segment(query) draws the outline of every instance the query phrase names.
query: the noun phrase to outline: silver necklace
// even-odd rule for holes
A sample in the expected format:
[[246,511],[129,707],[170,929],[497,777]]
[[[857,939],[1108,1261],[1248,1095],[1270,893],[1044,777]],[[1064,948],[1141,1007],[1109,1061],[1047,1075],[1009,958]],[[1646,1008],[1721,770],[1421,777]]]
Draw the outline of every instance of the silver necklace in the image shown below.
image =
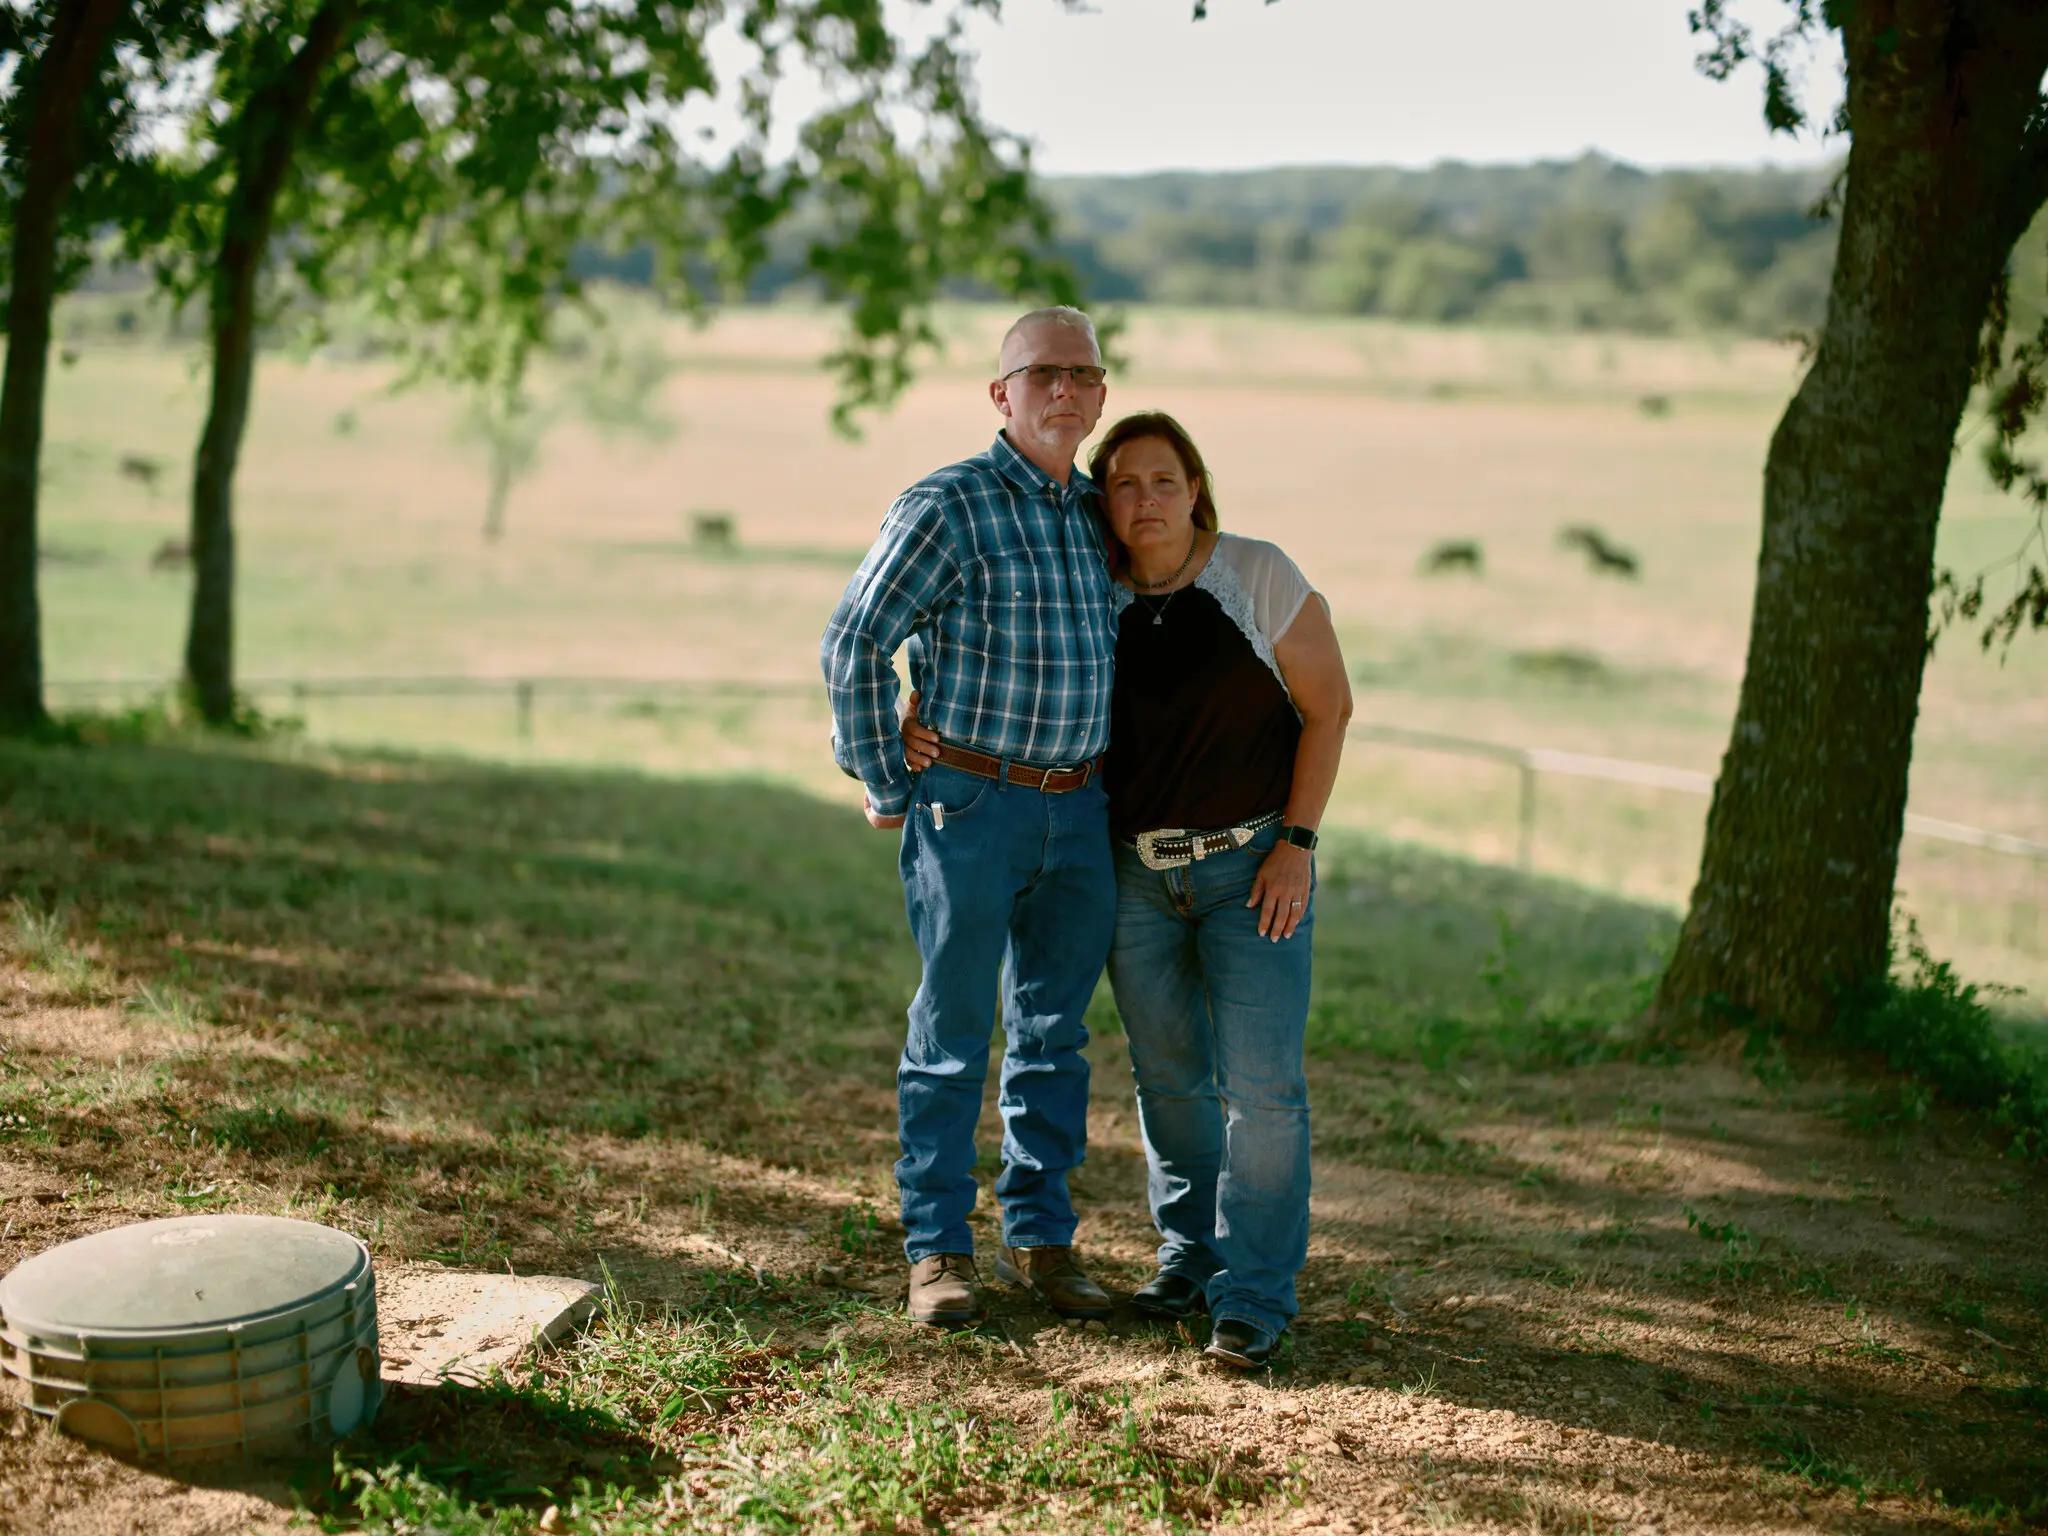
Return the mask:
[[[1196,530],[1191,527],[1189,549],[1180,564],[1172,574],[1158,581],[1142,581],[1132,572],[1130,576],[1134,596],[1140,599],[1151,613],[1153,626],[1162,626],[1165,611],[1181,588],[1176,585],[1187,570],[1197,549],[1199,536]],[[1150,595],[1166,588],[1164,598],[1154,608]]]
[[1152,599],[1148,594],[1134,593],[1135,597],[1152,613],[1152,625],[1162,626],[1164,613],[1181,588],[1176,588],[1166,593],[1154,608]]

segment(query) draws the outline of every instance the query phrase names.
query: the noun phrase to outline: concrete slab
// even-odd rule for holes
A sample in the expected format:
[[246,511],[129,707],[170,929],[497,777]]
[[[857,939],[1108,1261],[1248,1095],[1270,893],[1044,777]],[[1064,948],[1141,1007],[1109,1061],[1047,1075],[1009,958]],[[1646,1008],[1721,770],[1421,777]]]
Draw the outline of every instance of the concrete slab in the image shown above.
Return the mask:
[[380,1343],[385,1381],[428,1387],[447,1379],[480,1380],[495,1366],[509,1366],[536,1341],[555,1339],[586,1319],[596,1308],[599,1287],[580,1279],[452,1271],[431,1266],[377,1264],[375,1272]]

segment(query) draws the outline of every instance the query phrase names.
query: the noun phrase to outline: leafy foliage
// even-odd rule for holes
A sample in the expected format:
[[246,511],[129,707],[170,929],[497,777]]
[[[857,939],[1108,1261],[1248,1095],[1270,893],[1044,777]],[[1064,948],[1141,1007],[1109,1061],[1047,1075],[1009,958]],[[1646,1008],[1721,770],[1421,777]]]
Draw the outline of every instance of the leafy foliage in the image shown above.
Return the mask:
[[[2009,645],[2022,627],[2048,629],[2048,478],[2038,455],[2025,452],[2023,442],[2048,400],[2048,309],[2036,317],[2030,334],[2007,350],[2007,336],[2014,324],[2010,276],[1996,290],[1981,334],[1974,378],[1984,405],[1978,430],[1991,429],[1981,453],[1987,473],[2002,490],[2019,495],[2034,513],[2033,524],[2014,553],[1965,579],[1946,567],[1936,574],[1930,643],[1954,621],[1981,622],[1980,643],[1987,652],[1995,645]],[[1986,612],[1986,582],[2008,569],[2013,573],[2012,589],[2004,605]],[[2030,236],[2048,244],[2048,234]]]
[[1836,1016],[1836,1036],[1851,1050],[1878,1056],[1889,1068],[1925,1085],[1958,1106],[1990,1112],[1995,1124],[2012,1134],[2016,1150],[2039,1155],[2048,1132],[2048,1060],[2029,1054],[2004,1038],[1984,997],[1986,989],[1963,981],[1949,962],[1936,959],[1909,918],[1893,947],[1902,950],[1908,969],[1845,999]]
[[[925,312],[949,279],[965,277],[990,290],[1066,302],[1079,297],[1070,273],[1050,254],[1050,215],[1032,188],[1024,145],[981,122],[960,40],[965,17],[995,0],[921,5],[926,33],[900,36],[880,0],[694,0],[669,6],[480,0],[423,8],[386,0],[362,0],[336,63],[320,81],[311,123],[278,213],[281,254],[271,304],[316,319],[331,299],[360,295],[418,375],[449,376],[507,396],[561,312],[583,300],[572,256],[581,248],[645,247],[662,297],[693,310],[734,289],[767,257],[769,232],[801,205],[811,213],[803,261],[828,295],[849,301],[849,336],[833,358],[844,387],[840,413],[888,401],[934,338]],[[303,0],[273,0],[193,18],[192,49],[210,62],[214,109],[184,119],[190,145],[168,172],[176,196],[126,207],[128,246],[173,294],[190,298],[210,281],[232,182],[264,87],[287,67],[311,6]],[[771,154],[775,82],[801,70],[823,83],[828,103],[797,132],[793,156]],[[731,145],[709,153],[686,113],[714,97],[737,105],[742,125]]]
[[[192,62],[187,48],[197,7],[174,0],[141,0],[121,8],[97,88],[87,92],[77,130],[81,148],[75,182],[64,203],[57,272],[58,291],[71,287],[91,264],[96,232],[121,218],[162,219],[174,194],[164,180],[150,137],[189,79]],[[38,79],[59,11],[53,4],[0,6],[0,57],[17,65],[0,90],[0,218],[11,232],[24,184]],[[12,240],[0,242],[0,284],[12,283]]]
[[[2001,489],[2022,495],[2036,515],[2031,529],[2013,554],[1968,577],[1944,567],[1935,574],[1929,646],[1955,621],[1982,622],[1979,641],[1985,650],[2010,644],[2021,628],[2048,629],[2048,485],[2037,459],[2022,456],[2019,445],[2048,399],[2048,314],[2008,353],[2005,346],[2013,319],[2009,281],[1998,288],[1982,328],[1975,382],[1982,392],[1984,421],[1993,431],[1982,452],[1986,469]],[[1852,20],[1850,0],[1785,0],[1788,14],[1777,31],[1761,37],[1754,26],[1733,15],[1726,0],[1703,0],[1687,17],[1692,31],[1706,41],[1697,65],[1710,79],[1725,80],[1745,64],[1756,63],[1764,75],[1764,117],[1773,130],[1789,133],[1809,125],[1797,64],[1823,29],[1847,31]],[[1888,21],[1872,30],[1865,24],[1866,69],[1896,54],[1901,40],[1898,23]],[[2026,130],[2038,156],[2048,153],[2048,97],[2041,99]],[[2007,570],[2013,571],[2013,585],[2004,605],[1986,609],[1986,581]],[[1851,129],[1846,98],[1840,112],[1826,130],[1846,135]],[[2024,238],[2038,250],[2048,239],[2037,220]]]
[[[1790,133],[1808,125],[1808,113],[1801,99],[1799,61],[1819,28],[1839,26],[1844,0],[1786,0],[1790,15],[1778,30],[1760,38],[1755,27],[1733,15],[1726,0],[1703,0],[1687,17],[1690,30],[1705,41],[1696,63],[1704,75],[1719,82],[1727,79],[1745,64],[1756,63],[1764,75],[1764,117],[1774,131]],[[1836,131],[1845,130],[1846,121],[1839,119],[1829,126]]]

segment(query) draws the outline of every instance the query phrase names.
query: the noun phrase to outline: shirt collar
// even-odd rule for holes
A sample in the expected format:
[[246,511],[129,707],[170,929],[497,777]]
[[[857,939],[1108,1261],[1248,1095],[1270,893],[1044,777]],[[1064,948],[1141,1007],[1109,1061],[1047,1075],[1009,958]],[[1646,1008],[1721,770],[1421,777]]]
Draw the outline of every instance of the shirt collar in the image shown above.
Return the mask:
[[[1036,492],[1049,486],[1056,491],[1061,490],[1057,481],[1023,455],[1008,439],[1006,433],[998,431],[990,452],[991,459],[998,472],[1021,490]],[[1077,464],[1070,473],[1067,491],[1084,495],[1094,494],[1096,488],[1093,481]]]

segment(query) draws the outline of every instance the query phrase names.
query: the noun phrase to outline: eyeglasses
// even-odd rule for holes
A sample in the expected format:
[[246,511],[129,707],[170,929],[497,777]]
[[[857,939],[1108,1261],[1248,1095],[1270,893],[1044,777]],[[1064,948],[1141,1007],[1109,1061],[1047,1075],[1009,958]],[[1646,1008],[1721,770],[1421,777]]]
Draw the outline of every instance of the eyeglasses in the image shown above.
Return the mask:
[[1025,375],[1031,385],[1044,389],[1054,388],[1062,375],[1068,376],[1076,387],[1099,387],[1106,381],[1106,369],[1099,365],[1058,365],[1046,363],[1035,363],[1017,368],[1002,376],[997,382],[1002,383],[1020,374]]

